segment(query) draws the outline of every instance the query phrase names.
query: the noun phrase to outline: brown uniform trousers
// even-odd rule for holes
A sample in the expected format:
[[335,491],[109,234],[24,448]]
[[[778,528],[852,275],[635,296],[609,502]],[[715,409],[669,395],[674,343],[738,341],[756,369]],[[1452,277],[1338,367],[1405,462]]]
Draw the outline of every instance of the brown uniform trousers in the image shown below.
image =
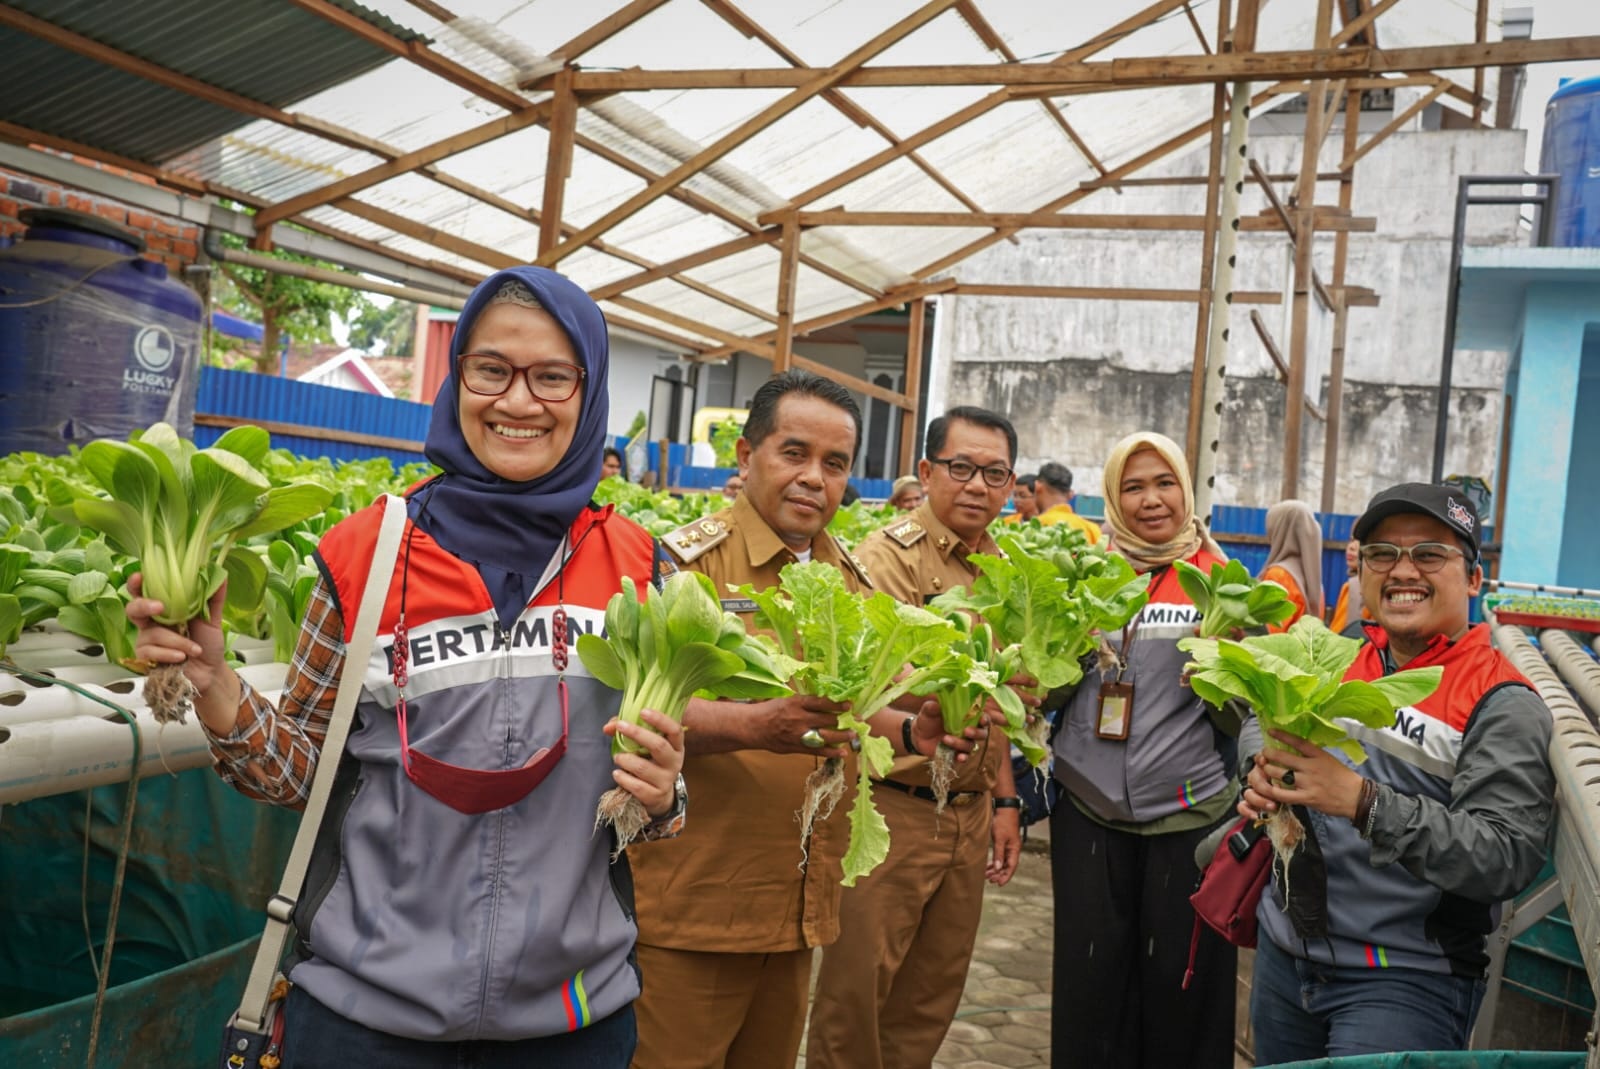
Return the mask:
[[[639,1036],[634,1069],[777,1069],[794,1064],[803,1035],[812,950],[837,938],[841,861],[848,838],[846,805],[815,827],[805,863],[795,817],[817,758],[753,751],[687,756],[683,770],[694,812],[681,836],[628,851],[635,883],[642,993],[636,1004]],[[665,536],[662,541],[684,567],[710,576],[727,610],[741,613],[749,626],[754,606],[728,590],[728,585],[777,586],[780,568],[797,559],[742,495],[731,507]],[[812,542],[812,558],[839,566],[852,589],[866,589],[865,573],[826,532]]]
[[[958,1009],[980,919],[992,813],[990,795],[1000,762],[1010,757],[1004,737],[997,732],[958,771],[950,806],[936,816],[934,802],[880,785],[872,794],[891,830],[889,858],[869,876],[842,892],[840,938],[824,950],[807,1037],[806,1069],[928,1069]],[[878,589],[915,606],[951,588],[969,586],[976,571],[966,560],[968,552],[999,553],[987,533],[977,547],[965,547],[924,503],[907,518],[869,536],[857,550]],[[926,758],[898,758],[889,778],[905,785],[925,786],[930,782]]]

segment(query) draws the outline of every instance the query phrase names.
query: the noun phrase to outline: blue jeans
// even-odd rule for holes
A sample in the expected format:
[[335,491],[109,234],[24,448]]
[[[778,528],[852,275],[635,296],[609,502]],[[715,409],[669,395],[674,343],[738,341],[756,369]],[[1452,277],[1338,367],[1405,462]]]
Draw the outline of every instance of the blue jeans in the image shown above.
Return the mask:
[[1378,969],[1333,966],[1293,957],[1263,935],[1256,950],[1250,1008],[1256,1065],[1264,1065],[1367,1053],[1464,1049],[1485,988],[1484,980],[1403,968]]
[[626,1069],[634,1051],[637,1034],[632,1004],[579,1031],[518,1041],[433,1042],[411,1039],[369,1029],[334,1012],[298,987],[292,987],[285,1008],[285,1032],[282,1069],[502,1069]]

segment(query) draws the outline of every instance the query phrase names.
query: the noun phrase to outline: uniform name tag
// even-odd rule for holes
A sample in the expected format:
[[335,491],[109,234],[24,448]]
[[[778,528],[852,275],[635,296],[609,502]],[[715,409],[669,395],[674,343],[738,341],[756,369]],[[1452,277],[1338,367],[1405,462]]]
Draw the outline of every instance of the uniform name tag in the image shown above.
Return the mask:
[[1133,683],[1105,682],[1100,687],[1096,728],[1097,738],[1120,741],[1127,739],[1133,706],[1134,688]]
[[723,611],[739,614],[754,613],[758,607],[755,601],[750,599],[721,599],[720,604]]

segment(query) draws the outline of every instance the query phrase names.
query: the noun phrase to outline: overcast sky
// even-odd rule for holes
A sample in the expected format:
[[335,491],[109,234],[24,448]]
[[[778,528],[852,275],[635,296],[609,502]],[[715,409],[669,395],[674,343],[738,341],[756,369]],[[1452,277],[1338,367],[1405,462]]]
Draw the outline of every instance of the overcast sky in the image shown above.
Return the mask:
[[[1538,171],[1544,109],[1549,98],[1557,89],[1562,78],[1580,79],[1600,77],[1600,60],[1575,63],[1548,63],[1529,66],[1521,106],[1521,125],[1529,131],[1527,167],[1530,172]],[[1600,0],[1534,0],[1533,36],[1537,39],[1600,35]],[[1515,6],[1512,0],[1507,0],[1507,7]]]

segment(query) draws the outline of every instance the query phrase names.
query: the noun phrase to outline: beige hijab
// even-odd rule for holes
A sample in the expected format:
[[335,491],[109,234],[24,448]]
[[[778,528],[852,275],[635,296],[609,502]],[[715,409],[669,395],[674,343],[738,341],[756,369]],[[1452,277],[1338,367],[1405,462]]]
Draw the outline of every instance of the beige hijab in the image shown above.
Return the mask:
[[[1126,557],[1138,571],[1145,572],[1169,565],[1175,560],[1186,559],[1203,547],[1223,561],[1228,558],[1194,514],[1194,493],[1186,459],[1177,444],[1165,436],[1152,431],[1140,431],[1129,435],[1115,445],[1103,469],[1106,522],[1111,531],[1112,546]],[[1155,451],[1174,473],[1182,487],[1185,518],[1173,540],[1165,544],[1148,543],[1132,533],[1120,506],[1120,486],[1126,464],[1134,454],[1146,450]]]
[[1269,550],[1266,567],[1276,566],[1285,570],[1294,578],[1306,600],[1308,614],[1320,618],[1325,607],[1321,580],[1322,532],[1311,506],[1300,500],[1286,500],[1273,505],[1267,512],[1266,522]]

